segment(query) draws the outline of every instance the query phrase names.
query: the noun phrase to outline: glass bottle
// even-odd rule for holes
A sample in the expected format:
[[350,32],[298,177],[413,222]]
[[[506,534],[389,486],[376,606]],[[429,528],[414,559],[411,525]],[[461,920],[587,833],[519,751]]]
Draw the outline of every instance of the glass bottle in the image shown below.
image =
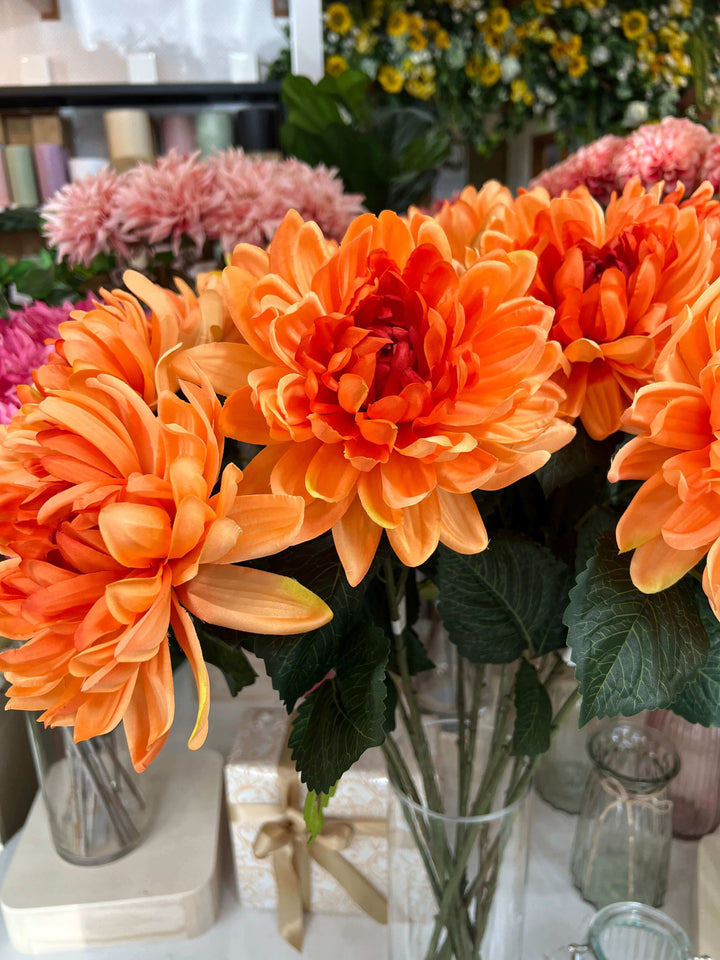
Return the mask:
[[665,734],[674,744],[681,758],[680,774],[670,784],[669,793],[673,803],[673,834],[684,839],[698,839],[706,834],[713,833],[720,823],[720,728],[709,728],[689,722],[669,711],[655,711],[646,718],[649,725]]
[[680,762],[673,744],[656,730],[627,722],[613,722],[605,725],[592,736],[588,744],[588,750],[593,766],[586,787],[581,815],[578,822],[573,846],[571,870],[574,883],[585,899],[599,908],[614,902],[630,900],[661,906],[666,892],[672,830],[672,801],[668,799],[667,785],[679,771]]
[[132,766],[124,737],[117,731],[74,744],[72,727],[47,728],[28,713],[28,724],[36,769],[48,817],[52,839],[59,855],[70,862],[79,865],[100,865],[119,858],[135,848],[145,835],[152,814],[144,783]]
[[[572,814],[578,814],[581,810],[586,782],[592,766],[587,750],[588,737],[601,725],[599,721],[594,720],[580,728],[581,699],[579,699],[564,719],[553,739],[550,748],[541,760],[534,778],[535,788],[542,798],[553,806]],[[554,715],[577,687],[574,665],[566,659],[558,676],[552,685],[550,693]]]

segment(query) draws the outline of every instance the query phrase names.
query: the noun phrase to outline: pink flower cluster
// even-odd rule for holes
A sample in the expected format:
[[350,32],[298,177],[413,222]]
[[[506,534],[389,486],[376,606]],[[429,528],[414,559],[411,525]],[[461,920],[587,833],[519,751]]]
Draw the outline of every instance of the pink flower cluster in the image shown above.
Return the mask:
[[207,239],[220,241],[225,252],[230,252],[240,241],[266,245],[286,212],[293,207],[307,220],[316,220],[326,235],[340,239],[353,218],[361,211],[362,195],[345,193],[336,170],[320,166],[313,168],[297,160],[272,160],[251,158],[240,149],[230,149],[205,159],[172,151],[150,164],[142,164],[120,175],[108,170],[63,187],[43,208],[47,241],[71,261],[88,264],[100,253],[114,253],[125,259],[141,246],[170,243],[176,255],[184,238],[192,243],[199,253]]
[[607,204],[613,191],[621,191],[630,179],[637,176],[646,188],[663,181],[666,194],[674,191],[681,184],[687,194],[694,191],[704,179],[710,179],[716,191],[720,185],[720,138],[710,134],[706,128],[687,119],[667,117],[658,124],[646,124],[624,138],[609,135],[581,148],[560,163],[546,170],[531,182],[531,186],[544,187],[553,197],[584,184],[599,202]]
[[73,310],[88,310],[92,308],[92,301],[88,300],[74,305],[68,301],[59,306],[49,306],[37,300],[22,310],[11,311],[7,320],[0,320],[0,423],[8,423],[21,404],[16,391],[18,386],[32,383],[32,372],[46,361],[54,340],[58,338],[58,325],[68,319]]

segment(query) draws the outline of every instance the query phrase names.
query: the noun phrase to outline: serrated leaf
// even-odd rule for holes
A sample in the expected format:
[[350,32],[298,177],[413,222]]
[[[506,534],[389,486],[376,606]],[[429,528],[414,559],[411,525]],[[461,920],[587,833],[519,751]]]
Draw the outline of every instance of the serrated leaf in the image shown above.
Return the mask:
[[695,676],[688,682],[671,708],[676,713],[692,723],[698,723],[704,726],[720,726],[720,625],[711,608],[707,598],[698,583],[690,580],[690,584],[694,592],[699,615],[709,640],[710,646],[707,658]]
[[582,572],[591,558],[596,552],[599,539],[604,533],[614,531],[617,525],[617,516],[607,508],[595,507],[590,513],[578,532],[575,563],[575,571],[576,575]]
[[336,665],[336,655],[340,638],[355,625],[362,626],[366,618],[363,603],[367,587],[373,576],[372,570],[361,584],[353,589],[348,583],[330,534],[285,551],[263,564],[264,568],[277,572],[292,571],[293,576],[306,587],[321,597],[333,609],[333,619],[322,628],[304,634],[287,636],[244,635],[243,642],[254,654],[262,659],[273,684],[289,713],[294,707],[295,703],[324,678]]
[[495,537],[484,552],[470,556],[459,555],[443,547],[439,552],[437,584],[440,592],[439,611],[451,640],[462,654],[474,663],[510,663],[529,648],[536,654],[546,653],[565,644],[565,632],[562,621],[570,581],[567,567],[548,550],[535,542],[512,538]]
[[233,697],[242,689],[254,683],[257,676],[238,641],[236,631],[203,622],[193,618],[205,661],[216,666],[223,672],[230,692]]
[[289,740],[296,766],[309,789],[326,794],[348,768],[370,747],[382,744],[385,738],[385,705],[386,693],[385,672],[389,650],[389,640],[376,626],[369,624],[345,636],[339,652],[335,677],[327,679],[300,704]]
[[695,601],[692,586],[685,580],[657,594],[647,595],[637,590],[630,577],[630,556],[618,554],[614,538],[605,534],[599,541],[598,550],[572,589],[565,619],[582,697],[581,724],[594,717],[633,716],[644,709],[667,709],[707,659],[708,641]]
[[539,678],[535,667],[526,660],[521,659],[515,682],[515,699],[516,716],[512,742],[512,755],[535,757],[545,752],[550,748],[552,717],[552,706],[548,693]]
[[[426,650],[416,631],[410,627],[406,627],[403,632],[403,636],[409,673],[413,676],[428,670],[434,669],[435,665],[428,655]],[[389,669],[397,674],[399,670],[395,649],[392,647],[389,662]]]

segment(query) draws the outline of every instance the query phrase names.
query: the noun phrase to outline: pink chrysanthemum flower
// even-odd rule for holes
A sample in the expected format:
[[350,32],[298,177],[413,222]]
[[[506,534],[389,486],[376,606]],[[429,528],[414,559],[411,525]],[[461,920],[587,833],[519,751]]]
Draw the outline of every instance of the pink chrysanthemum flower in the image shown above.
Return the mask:
[[341,240],[353,219],[362,212],[363,195],[345,193],[343,184],[335,168],[328,168],[321,164],[314,168],[296,159],[290,159],[280,163],[279,178],[290,205],[299,211],[305,220],[316,221],[327,238]]
[[120,179],[114,171],[107,168],[98,173],[62,187],[42,209],[41,214],[44,220],[44,233],[51,246],[56,247],[60,257],[67,257],[70,261],[87,265],[99,254],[117,252],[124,256],[129,252],[117,229],[115,214],[118,187]]
[[297,160],[276,161],[250,158],[240,149],[231,149],[215,155],[205,162],[212,172],[212,191],[205,208],[203,223],[208,237],[220,240],[224,250],[229,253],[239,243],[244,242],[264,246],[270,241],[277,227],[289,209],[296,209],[305,220],[316,220],[326,236],[340,239],[352,220],[361,210],[362,196],[345,193],[336,171],[321,166],[313,168]]
[[140,164],[124,174],[118,187],[114,216],[114,225],[127,244],[171,242],[174,253],[178,254],[183,237],[189,238],[200,251],[206,239],[202,219],[210,188],[211,173],[206,163],[198,162],[199,154],[183,155],[172,149],[167,155],[157,158],[154,164]]
[[11,311],[7,320],[0,320],[0,423],[8,423],[21,404],[17,394],[18,386],[32,383],[32,372],[45,362],[52,348],[52,343],[58,336],[58,325],[68,320],[71,312],[75,310],[88,310],[92,308],[92,301],[88,300],[74,305],[68,301],[59,306],[49,306],[37,300],[23,310]]
[[706,152],[704,161],[700,175],[701,180],[710,182],[715,193],[720,192],[720,135],[712,135]]
[[559,196],[565,191],[570,191],[579,186],[585,186],[594,198],[604,205],[608,203],[616,186],[615,159],[619,151],[624,146],[624,139],[613,135],[606,135],[595,141],[582,147],[565,160],[542,173],[531,182],[531,187],[544,187],[553,197]]
[[712,137],[705,127],[686,119],[667,117],[658,124],[650,124],[642,126],[629,136],[616,158],[616,175],[620,189],[633,177],[638,176],[646,189],[664,180],[666,192],[671,193],[680,182],[689,194],[700,184],[700,175],[706,152],[712,141]]

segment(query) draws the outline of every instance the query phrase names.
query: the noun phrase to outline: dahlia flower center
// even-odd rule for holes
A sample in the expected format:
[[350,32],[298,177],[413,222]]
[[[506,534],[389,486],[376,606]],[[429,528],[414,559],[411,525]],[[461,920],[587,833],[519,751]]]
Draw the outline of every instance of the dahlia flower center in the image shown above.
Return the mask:
[[359,375],[367,384],[368,392],[361,409],[384,397],[399,395],[405,386],[412,383],[424,383],[430,376],[423,348],[423,342],[427,326],[426,305],[422,297],[408,286],[398,272],[395,264],[383,257],[371,255],[371,275],[348,304],[344,316],[324,317],[317,321],[313,331],[302,339],[297,354],[298,360],[315,371],[324,387],[336,393],[343,373]]
[[583,253],[584,267],[583,292],[600,280],[605,271],[611,268],[619,270],[626,279],[630,278],[635,267],[634,258],[625,238],[621,237],[600,248],[588,242],[580,244]]

